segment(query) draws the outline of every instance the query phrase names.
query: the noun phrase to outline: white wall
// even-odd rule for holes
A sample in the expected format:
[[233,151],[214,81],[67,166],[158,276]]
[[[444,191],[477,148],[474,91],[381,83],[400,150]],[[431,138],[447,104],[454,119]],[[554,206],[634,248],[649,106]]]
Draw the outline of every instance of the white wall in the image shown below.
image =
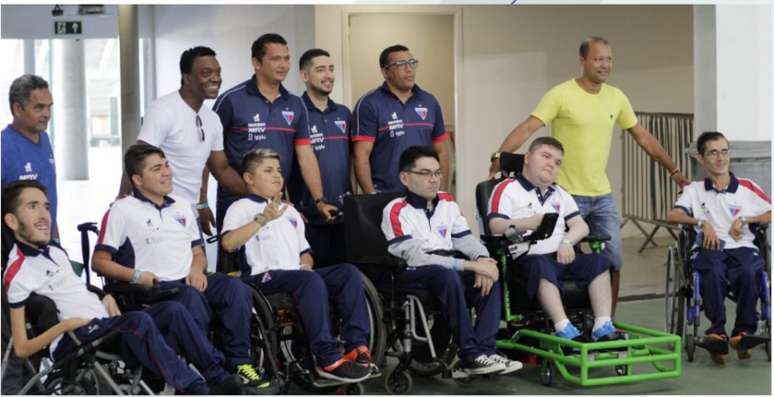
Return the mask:
[[281,34],[288,42],[291,58],[291,72],[283,85],[292,92],[299,94],[303,91],[303,85],[298,76],[297,62],[302,52],[314,45],[314,11],[312,6],[223,5],[208,6],[157,5],[153,9],[154,18],[156,70],[156,93],[160,96],[179,88],[179,57],[183,50],[198,45],[205,45],[214,49],[222,68],[223,83],[221,92],[247,79],[253,74],[250,51],[252,42],[262,34],[272,32]]

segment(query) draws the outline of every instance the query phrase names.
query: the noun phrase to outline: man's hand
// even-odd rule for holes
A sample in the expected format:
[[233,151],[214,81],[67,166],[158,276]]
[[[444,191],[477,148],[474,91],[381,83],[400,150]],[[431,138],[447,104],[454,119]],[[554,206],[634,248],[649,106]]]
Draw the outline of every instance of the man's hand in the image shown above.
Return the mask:
[[118,316],[122,315],[116,301],[112,296],[108,294],[103,298],[102,302],[104,306],[110,317]]
[[204,292],[207,287],[207,276],[202,272],[193,268],[185,279],[186,284],[194,288],[200,292]]
[[739,241],[742,237],[744,232],[744,228],[745,224],[741,220],[741,218],[736,218],[729,229],[728,233],[735,241]]
[[91,320],[83,318],[68,318],[60,322],[63,332],[67,332],[75,330],[79,328],[88,324]]
[[143,271],[140,275],[138,282],[139,285],[147,286],[148,287],[152,287],[158,282],[158,278],[154,273],[147,271]]
[[286,205],[280,209],[281,201],[281,194],[276,195],[264,209],[260,216],[262,217],[264,225],[278,218],[285,212],[288,206]]
[[572,263],[575,259],[575,251],[572,245],[565,242],[561,242],[557,251],[557,261],[561,264],[566,265]]
[[313,269],[312,265],[308,264],[301,264],[300,266],[300,270],[307,271],[313,271]]
[[708,221],[704,221],[703,224],[702,231],[704,236],[703,239],[703,248],[710,250],[716,250],[720,249],[720,241],[712,225]]
[[491,291],[493,285],[495,281],[490,278],[476,273],[475,278],[474,288],[480,288],[481,292],[481,296],[488,296]]
[[499,277],[499,271],[497,267],[497,261],[491,258],[480,258],[475,261],[466,261],[467,267],[470,268],[465,270],[470,270],[479,275],[485,276],[493,280],[493,281],[497,281]]
[[316,207],[319,213],[322,215],[326,222],[332,222],[335,217],[330,213],[332,212],[337,213],[339,209],[335,206],[324,201],[319,201],[316,203]]
[[690,179],[689,179],[684,176],[683,176],[681,172],[678,172],[671,176],[672,180],[676,182],[680,187],[683,187],[688,185],[691,183]]
[[198,209],[200,229],[203,233],[209,236],[213,235],[210,227],[215,225],[214,216],[210,208],[208,207],[206,208],[202,208]]

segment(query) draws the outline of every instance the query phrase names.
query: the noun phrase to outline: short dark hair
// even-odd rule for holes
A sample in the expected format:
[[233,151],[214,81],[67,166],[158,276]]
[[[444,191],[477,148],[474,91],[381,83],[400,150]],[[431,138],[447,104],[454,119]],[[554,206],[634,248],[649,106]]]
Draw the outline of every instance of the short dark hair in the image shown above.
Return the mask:
[[251,54],[252,58],[256,58],[259,63],[265,54],[265,45],[273,43],[287,45],[287,41],[280,35],[275,33],[268,33],[262,35],[255,40],[252,44],[251,49]]
[[557,149],[564,154],[564,148],[560,141],[553,137],[547,136],[543,137],[539,137],[534,140],[530,145],[528,149],[529,152],[532,152],[540,146],[545,145],[553,147]]
[[389,56],[391,53],[398,52],[409,51],[409,48],[403,45],[398,44],[387,47],[383,50],[379,56],[379,60],[380,68],[385,68],[388,64],[389,60]]
[[24,190],[28,188],[34,188],[40,190],[47,196],[47,190],[38,180],[16,180],[3,186],[2,191],[2,217],[9,213],[15,213],[19,205],[19,197]]
[[266,159],[270,159],[271,158],[280,161],[280,155],[275,151],[271,149],[265,148],[262,148],[249,152],[244,155],[242,159],[241,168],[243,173],[247,172],[251,172]]
[[30,95],[33,90],[40,89],[47,89],[49,86],[46,80],[39,76],[31,74],[25,74],[15,79],[12,83],[9,90],[9,106],[13,115],[13,103],[19,103],[23,109],[29,101]]
[[700,155],[703,155],[706,148],[706,144],[711,141],[722,139],[728,142],[728,139],[721,132],[715,131],[705,131],[698,137],[697,142],[697,150]]
[[607,45],[605,46],[610,46],[609,41],[602,37],[598,36],[593,36],[584,40],[580,45],[579,49],[579,53],[580,57],[585,59],[588,54],[591,43],[601,43]]
[[313,48],[308,50],[303,53],[299,60],[299,71],[307,68],[312,65],[312,60],[317,57],[321,56],[325,56],[330,57],[329,52],[325,50],[317,48]]
[[399,171],[403,172],[411,170],[415,165],[416,161],[421,158],[427,157],[431,157],[440,162],[438,154],[431,146],[423,146],[415,145],[417,146],[412,146],[404,150],[399,159]]
[[132,175],[141,175],[145,164],[145,159],[153,154],[157,154],[166,159],[166,157],[163,151],[157,147],[144,142],[138,142],[128,148],[124,156],[124,165],[125,171],[131,183]]
[[184,51],[181,55],[179,65],[181,76],[181,86],[183,83],[182,74],[191,74],[193,64],[196,58],[200,57],[211,56],[216,56],[215,51],[208,47],[202,46],[195,46],[197,47],[190,48]]

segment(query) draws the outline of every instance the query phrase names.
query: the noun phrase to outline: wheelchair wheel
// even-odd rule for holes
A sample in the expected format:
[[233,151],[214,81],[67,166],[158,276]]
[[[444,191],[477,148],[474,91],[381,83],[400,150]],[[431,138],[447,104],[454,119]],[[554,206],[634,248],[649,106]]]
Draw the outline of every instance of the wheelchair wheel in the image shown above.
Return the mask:
[[252,322],[250,335],[252,358],[254,363],[260,368],[274,372],[270,374],[274,377],[280,377],[281,375],[276,367],[279,346],[272,309],[270,305],[263,295],[251,287],[250,288],[251,294],[253,298],[253,308],[251,322]]
[[554,365],[552,360],[548,359],[544,359],[540,371],[540,379],[541,383],[545,386],[552,386],[554,382]]
[[65,371],[53,371],[47,378],[44,384],[46,394],[53,395],[101,395],[108,394],[113,392],[97,374],[95,370],[91,368],[87,368],[79,372],[75,378],[66,375]]
[[365,387],[361,384],[363,383],[354,383],[356,384],[351,384],[344,386],[344,394],[349,395],[364,395],[365,393]]
[[[450,363],[457,354],[450,347],[451,336],[447,326],[443,321],[438,321],[440,318],[440,314],[436,314],[428,319],[430,329],[431,339],[433,342],[437,359],[445,363]],[[428,344],[417,344],[413,346],[412,356],[412,360],[409,367],[412,372],[420,376],[429,377],[435,376],[441,373],[444,369],[444,364],[436,360],[432,359]],[[424,336],[420,327],[419,331],[420,335]]]
[[685,347],[687,355],[687,357],[689,362],[693,362],[694,360],[696,346],[695,345],[694,335],[688,335],[684,338],[685,340]]
[[457,372],[462,372],[461,364],[461,360],[459,358],[455,358],[451,366],[450,365],[453,379],[457,385],[462,386],[466,386],[471,384],[475,380],[473,376],[457,377],[453,376]]
[[667,260],[665,264],[666,268],[665,293],[665,331],[675,334],[678,330],[677,323],[677,318],[679,291],[681,284],[681,271],[679,268],[680,261],[678,257],[677,249],[673,247],[668,250]]
[[408,394],[413,387],[413,379],[410,373],[403,371],[394,371],[385,377],[384,386],[388,394],[397,395]]
[[361,278],[366,297],[366,301],[368,308],[369,320],[371,332],[369,342],[369,350],[371,353],[372,361],[382,368],[385,363],[385,357],[387,346],[387,332],[384,317],[383,309],[380,297],[376,288],[370,280],[370,279],[361,273]]
[[618,376],[624,376],[628,374],[628,367],[625,365],[617,365],[619,366],[615,366],[615,371]]

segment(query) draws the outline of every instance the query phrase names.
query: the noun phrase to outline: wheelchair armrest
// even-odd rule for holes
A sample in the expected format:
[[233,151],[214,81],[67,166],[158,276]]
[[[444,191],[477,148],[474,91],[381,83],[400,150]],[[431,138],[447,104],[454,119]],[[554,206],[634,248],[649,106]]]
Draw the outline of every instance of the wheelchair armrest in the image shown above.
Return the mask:
[[440,250],[435,250],[428,252],[430,254],[443,256],[448,257],[452,257],[460,259],[469,260],[470,258],[466,255],[460,251],[456,250],[444,250],[438,249]]
[[604,234],[592,235],[590,234],[583,238],[580,242],[603,242],[608,241],[612,238],[608,235]]
[[131,302],[136,305],[147,305],[167,300],[179,292],[179,288],[162,289],[157,286],[149,287],[136,284],[119,282],[109,284],[104,287],[105,292],[112,295],[118,299],[122,297],[124,302]]

